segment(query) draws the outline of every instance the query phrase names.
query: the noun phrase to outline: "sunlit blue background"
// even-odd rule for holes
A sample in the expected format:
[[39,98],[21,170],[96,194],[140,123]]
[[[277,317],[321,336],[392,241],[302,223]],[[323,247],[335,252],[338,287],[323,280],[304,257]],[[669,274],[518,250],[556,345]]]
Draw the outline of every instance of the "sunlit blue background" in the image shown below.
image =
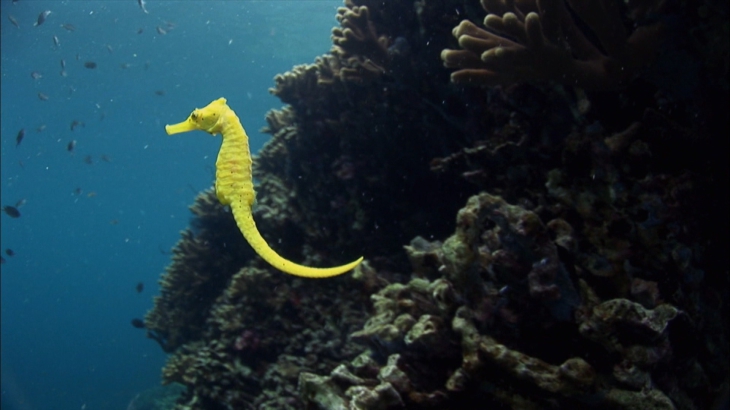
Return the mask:
[[[329,35],[340,0],[314,1],[147,1],[148,14],[143,13],[136,0],[70,1],[2,0],[1,62],[2,206],[26,200],[18,220],[2,214],[1,246],[6,263],[2,264],[2,409],[124,409],[137,392],[159,385],[165,356],[155,342],[130,325],[130,319],[144,316],[158,290],[157,280],[170,259],[167,253],[189,222],[189,207],[196,192],[209,186],[220,141],[200,132],[167,137],[163,125],[184,120],[191,110],[223,95],[240,117],[250,137],[253,152],[259,149],[269,136],[260,134],[266,111],[282,104],[268,93],[275,74],[285,72],[297,64],[310,63],[330,48]],[[44,25],[32,26],[42,10],[52,10]],[[16,136],[24,127],[25,139],[16,148]],[[98,63],[96,70],[83,67],[86,60]],[[62,58],[66,63],[67,78],[60,75]],[[66,151],[71,140],[78,141],[73,153]],[[138,294],[134,285],[143,281],[145,290]],[[74,24],[76,31],[62,29],[61,24]],[[86,124],[71,131],[73,120]],[[43,76],[39,80],[30,77],[34,70]],[[39,91],[49,96],[46,102],[38,98]],[[20,29],[11,24],[9,16],[18,21]],[[168,32],[164,36],[157,32],[158,25]],[[53,35],[60,39],[60,47],[54,46]],[[8,247],[16,253],[11,257],[4,253]]]

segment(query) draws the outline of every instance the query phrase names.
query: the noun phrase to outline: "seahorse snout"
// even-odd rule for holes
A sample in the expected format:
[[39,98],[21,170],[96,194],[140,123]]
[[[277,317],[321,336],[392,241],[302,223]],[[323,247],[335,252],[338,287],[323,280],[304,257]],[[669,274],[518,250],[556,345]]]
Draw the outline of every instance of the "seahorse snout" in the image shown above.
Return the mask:
[[169,125],[165,125],[165,129],[168,135],[170,135],[187,132],[199,129],[194,122],[189,118],[184,121],[177,124]]

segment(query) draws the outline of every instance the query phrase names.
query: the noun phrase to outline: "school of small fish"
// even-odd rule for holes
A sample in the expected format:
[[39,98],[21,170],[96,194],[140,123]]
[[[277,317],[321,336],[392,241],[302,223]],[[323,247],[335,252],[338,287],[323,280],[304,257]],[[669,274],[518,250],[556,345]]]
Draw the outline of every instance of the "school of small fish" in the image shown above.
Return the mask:
[[[6,17],[12,26],[21,31],[27,27],[34,27],[39,30],[50,30],[55,24],[47,24],[60,17],[64,18],[62,11],[57,14],[50,10],[43,10],[36,16],[35,21],[26,23],[9,13]],[[51,34],[53,49],[59,51],[63,51],[61,37],[68,35],[73,36],[75,32],[83,32],[84,27],[70,22],[64,22],[56,25],[56,33]],[[68,90],[68,96],[62,94],[37,91],[37,97],[40,102],[65,100],[77,89],[72,85],[68,84],[63,89]],[[20,209],[27,203],[26,199],[20,199],[15,204],[2,206],[3,213],[13,220],[21,217]],[[15,146],[19,153],[28,147],[24,146],[32,143],[34,138],[27,135],[26,128],[21,128],[16,135]],[[102,69],[97,61],[84,59],[82,63],[82,53],[75,53],[75,61],[80,65],[89,70]],[[176,27],[173,23],[162,21],[162,25],[156,26],[156,33],[161,36],[166,34]],[[60,77],[68,77],[68,70],[73,72],[73,68],[66,62],[74,59],[60,58]],[[129,70],[142,66],[144,70],[149,69],[151,62],[147,61],[142,65],[135,65],[124,62],[119,64],[120,69]],[[70,132],[76,132],[87,126],[83,120],[73,119],[70,124]],[[30,78],[40,86],[45,77],[42,71],[35,70],[30,72]],[[77,139],[70,139],[66,145],[66,150],[73,156],[77,150]],[[139,9],[145,14],[149,14],[145,0],[136,0]],[[85,164],[90,165],[95,164],[94,157],[90,154],[84,154],[82,159]],[[112,163],[111,157],[106,154],[97,154],[96,158],[105,163]],[[112,44],[102,44],[109,54],[113,54],[116,49]],[[139,328],[144,328],[144,321],[135,318],[133,325]],[[46,124],[42,124],[34,128],[38,134],[47,129]],[[16,253],[10,248],[6,248],[4,254],[9,257],[13,257]],[[140,281],[135,287],[137,293],[142,292],[144,285]],[[73,193],[78,197],[82,196],[83,190],[78,186]],[[153,92],[159,96],[164,96],[166,91],[157,89]],[[138,36],[145,32],[145,27],[140,27],[135,31]],[[90,199],[96,196],[96,192],[91,191],[85,194]],[[25,168],[24,160],[18,160],[19,168]],[[99,120],[104,120],[105,112],[101,110]],[[109,224],[115,225],[120,222],[114,218]],[[20,8],[25,4],[32,5],[32,2],[21,2]],[[3,264],[7,261],[5,257],[0,257]],[[12,0],[14,7],[19,0]],[[96,104],[97,109],[101,109],[100,105]],[[84,54],[90,51],[83,49]],[[43,29],[37,28],[44,25]],[[21,146],[25,139],[25,145]]]
[[[55,13],[50,10],[43,10],[38,15],[32,26],[37,27],[43,25]],[[175,24],[162,20],[162,25],[156,26],[156,33],[160,35],[165,35],[171,30],[175,28]],[[72,23],[62,23],[57,26],[69,32],[77,32],[77,26]],[[92,70],[99,68],[97,61],[88,60],[82,63],[83,67]],[[60,77],[68,77],[66,59],[61,58],[60,63],[61,66]],[[15,16],[9,14],[8,19],[15,28],[21,29],[22,25]],[[148,14],[147,4],[145,0],[136,0],[138,7],[143,13]],[[61,49],[61,40],[58,34],[52,34],[53,46],[57,49]],[[38,99],[42,101],[49,101],[52,96],[40,90],[37,94]],[[39,80],[44,77],[42,73],[38,71],[32,71],[30,74],[34,80]],[[120,68],[126,70],[135,66],[127,62],[118,64]],[[110,44],[104,44],[104,46],[110,54],[114,52],[114,47]],[[165,90],[155,90],[154,93],[159,96],[165,96]],[[146,28],[142,27],[135,32],[138,34],[142,34]],[[76,89],[72,86],[68,86],[69,93],[73,93]],[[150,63],[148,60],[143,66],[146,71],[149,67]],[[81,54],[77,53],[75,56],[77,62],[81,60]],[[14,5],[18,0],[13,0]]]
[[[38,14],[38,16],[31,26],[36,27],[43,25],[54,13],[50,10],[44,10]],[[164,22],[163,26],[156,26],[157,34],[164,35],[170,30],[174,28],[174,23]],[[62,23],[57,26],[69,32],[73,32],[77,31],[77,26],[72,23]],[[61,68],[60,75],[63,78],[68,76],[66,59],[60,58],[60,64]],[[83,67],[92,70],[99,68],[97,61],[87,60],[82,63]],[[19,147],[26,135],[25,127],[18,132],[16,139],[16,147]],[[8,15],[8,19],[12,25],[18,29],[21,29],[22,25],[14,15]],[[71,131],[75,131],[79,127],[85,127],[84,121],[73,120],[71,124]],[[45,92],[40,91],[36,94],[40,101],[47,101],[51,100],[51,96]],[[39,71],[33,71],[29,74],[33,80],[41,80],[45,76]],[[146,14],[150,14],[147,9],[145,0],[136,0],[141,11]],[[61,46],[61,40],[57,34],[52,35],[53,44],[58,50]],[[77,141],[72,139],[66,146],[67,151],[74,152]],[[125,70],[135,67],[130,63],[120,63],[119,67]],[[87,155],[83,157],[86,164],[94,164],[91,155]],[[114,52],[114,47],[109,44],[103,44],[110,54]],[[109,157],[105,154],[100,154],[101,161],[110,162]],[[159,96],[165,96],[165,90],[155,90],[154,93]],[[69,94],[72,94],[76,89],[72,86],[68,86]],[[81,53],[76,53],[75,57],[77,62],[81,60]],[[37,128],[37,132],[43,131],[47,125],[43,125]],[[149,67],[150,63],[148,60],[143,66],[146,71]],[[137,34],[141,34],[145,31],[143,27],[136,31]],[[100,119],[104,118],[105,113],[101,111]],[[18,0],[13,0],[14,5]],[[24,163],[20,162],[21,168]]]

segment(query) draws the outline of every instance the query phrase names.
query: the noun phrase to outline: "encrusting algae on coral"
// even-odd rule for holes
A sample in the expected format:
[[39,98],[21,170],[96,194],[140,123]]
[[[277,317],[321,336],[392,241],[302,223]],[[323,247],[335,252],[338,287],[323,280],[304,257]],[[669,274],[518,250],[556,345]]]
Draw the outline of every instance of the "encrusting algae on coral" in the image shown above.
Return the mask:
[[312,278],[325,278],[339,275],[351,270],[363,261],[363,257],[344,265],[328,268],[317,268],[300,265],[285,259],[276,253],[267,243],[258,230],[253,219],[252,208],[255,198],[252,176],[252,160],[248,144],[248,137],[236,114],[226,103],[226,99],[219,98],[203,108],[195,109],[185,121],[172,125],[166,125],[166,132],[170,135],[197,130],[205,131],[213,135],[221,133],[223,141],[216,163],[216,175],[215,188],[217,197],[221,204],[230,205],[236,222],[244,237],[258,255],[274,267],[290,275]]

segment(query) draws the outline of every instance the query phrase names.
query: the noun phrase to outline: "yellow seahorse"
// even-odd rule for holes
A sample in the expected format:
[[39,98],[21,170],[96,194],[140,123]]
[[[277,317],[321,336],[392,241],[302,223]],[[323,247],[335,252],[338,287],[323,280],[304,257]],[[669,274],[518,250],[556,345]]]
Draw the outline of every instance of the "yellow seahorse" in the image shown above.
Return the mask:
[[165,129],[168,135],[197,130],[205,131],[214,136],[221,132],[223,141],[216,163],[216,175],[215,188],[217,197],[221,204],[230,206],[237,224],[244,237],[256,252],[260,256],[275,268],[292,275],[310,278],[324,278],[339,275],[351,270],[361,263],[363,257],[345,265],[328,268],[317,268],[300,265],[285,259],[271,249],[256,227],[252,214],[252,207],[255,201],[255,193],[252,178],[252,158],[250,153],[247,135],[234,111],[227,105],[225,98],[219,98],[203,108],[195,109],[185,121],[172,125],[166,125]]

